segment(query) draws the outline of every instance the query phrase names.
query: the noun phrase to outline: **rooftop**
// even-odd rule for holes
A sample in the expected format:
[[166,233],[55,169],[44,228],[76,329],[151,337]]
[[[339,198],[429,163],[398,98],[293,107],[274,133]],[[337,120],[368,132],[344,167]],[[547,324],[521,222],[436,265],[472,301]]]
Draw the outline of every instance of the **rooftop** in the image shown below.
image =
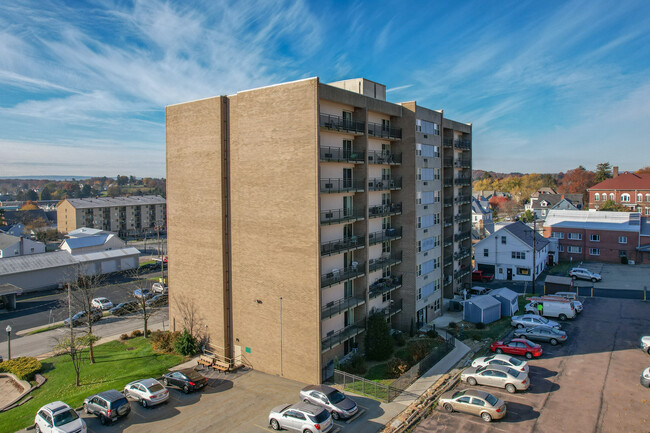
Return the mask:
[[595,190],[629,189],[637,189],[650,190],[650,175],[642,174],[636,174],[628,172],[623,172],[617,176],[603,181],[589,188],[588,191]]
[[640,214],[636,212],[585,211],[560,210],[551,210],[548,215],[545,222],[545,227],[564,228],[574,228],[598,230],[630,231],[635,232],[639,232],[640,228]]
[[165,204],[166,200],[162,196],[156,195],[152,195],[148,196],[141,196],[119,197],[109,198],[111,197],[91,198],[64,199],[68,202],[76,209],[112,207],[142,205],[148,205]]
[[[521,221],[517,221],[504,227],[503,229],[507,230],[522,241],[532,248],[534,243],[533,236],[532,238],[531,234],[534,230]],[[535,232],[536,249],[539,251],[549,244],[548,240],[538,233]]]

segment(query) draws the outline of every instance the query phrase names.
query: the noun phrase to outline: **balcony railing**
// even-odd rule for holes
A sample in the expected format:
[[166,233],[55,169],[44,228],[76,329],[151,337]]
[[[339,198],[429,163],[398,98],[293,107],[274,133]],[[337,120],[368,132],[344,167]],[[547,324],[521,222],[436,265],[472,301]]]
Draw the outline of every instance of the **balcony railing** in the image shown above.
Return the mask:
[[452,264],[453,262],[453,255],[451,254],[446,254],[443,258],[443,262],[444,266],[447,266]]
[[320,147],[320,160],[323,161],[342,162],[363,163],[365,160],[365,152],[362,150],[353,150],[345,149],[337,147]]
[[392,139],[401,139],[402,135],[402,131],[401,128],[386,127],[380,124],[368,122],[368,135],[381,138]]
[[449,227],[449,226],[453,225],[453,218],[451,217],[445,217],[443,221],[445,227]]
[[458,214],[454,217],[454,221],[458,223],[470,222],[470,216],[467,214]]
[[457,233],[454,235],[454,239],[456,242],[464,240],[470,237],[470,231],[464,231]]
[[381,278],[376,281],[370,285],[369,290],[369,295],[371,299],[376,297],[397,289],[402,285],[402,275],[393,275],[387,277]]
[[363,208],[352,209],[345,208],[341,209],[336,209],[324,211],[321,211],[320,216],[320,220],[321,224],[326,225],[337,224],[345,222],[349,222],[361,220],[365,219],[365,213]]
[[446,167],[451,167],[453,163],[453,157],[445,157],[443,160],[443,166]]
[[359,263],[355,264],[353,261],[353,266],[341,269],[335,269],[330,272],[321,275],[321,288],[325,288],[341,282],[353,279],[358,277],[364,275],[365,271],[365,267],[363,263]]
[[324,193],[337,193],[354,191],[355,192],[364,192],[364,180],[356,180],[340,178],[328,178],[326,179],[320,179],[320,191]]
[[323,306],[321,312],[321,319],[325,319],[341,313],[350,309],[356,307],[365,303],[365,299],[361,298],[353,297],[341,299],[330,302]]
[[464,168],[471,168],[471,161],[468,159],[462,158],[455,161],[454,160],[454,165],[455,167]]
[[471,253],[472,252],[468,249],[463,248],[465,249],[460,249],[460,250],[454,253],[454,260],[459,260],[470,255]]
[[362,234],[349,237],[328,242],[321,244],[321,256],[328,256],[344,252],[362,248],[365,246],[365,235]]
[[369,268],[370,272],[400,263],[401,263],[402,259],[402,251],[394,253],[388,255],[387,253],[386,255],[376,259],[369,259]]
[[361,121],[357,121],[346,119],[344,119],[340,116],[333,115],[321,113],[319,118],[320,122],[320,127],[324,127],[330,130],[343,131],[351,133],[363,135],[364,133],[365,122]]
[[443,146],[446,147],[450,148],[453,147],[453,139],[450,139],[448,138],[443,140]]
[[383,151],[380,152],[376,151],[368,151],[368,162],[371,164],[385,164],[396,165],[401,164],[402,160],[402,154]]
[[455,148],[460,149],[467,150],[471,149],[471,141],[469,140],[459,139],[461,140],[454,140],[453,144]]
[[329,350],[337,346],[347,340],[359,334],[365,330],[365,326],[364,321],[360,321],[356,323],[346,326],[342,330],[328,334],[326,337],[322,338],[322,352]]
[[384,309],[384,313],[391,317],[396,314],[402,311],[403,299],[399,299],[395,301],[391,300],[391,301],[390,305],[386,308]]
[[454,278],[460,278],[470,273],[471,270],[468,266],[467,268],[461,269],[454,271]]
[[452,186],[453,184],[453,178],[450,176],[445,176],[443,179],[443,185],[446,187]]
[[443,241],[443,246],[446,247],[451,246],[453,243],[453,236],[449,235],[451,236],[445,236],[444,240]]
[[453,199],[451,198],[445,198],[443,201],[444,208],[445,207],[449,207],[453,205]]
[[402,230],[401,226],[396,228],[390,228],[380,231],[369,234],[369,244],[372,245],[387,241],[395,240],[402,237]]
[[456,185],[471,185],[472,180],[471,179],[471,178],[460,177],[456,177],[454,181]]
[[400,201],[400,203],[392,203],[384,205],[378,205],[369,207],[369,218],[373,218],[382,217],[400,214],[402,210],[402,206]]
[[392,177],[387,179],[379,178],[368,179],[368,186],[370,191],[374,191],[393,190],[401,189],[402,183],[402,177]]

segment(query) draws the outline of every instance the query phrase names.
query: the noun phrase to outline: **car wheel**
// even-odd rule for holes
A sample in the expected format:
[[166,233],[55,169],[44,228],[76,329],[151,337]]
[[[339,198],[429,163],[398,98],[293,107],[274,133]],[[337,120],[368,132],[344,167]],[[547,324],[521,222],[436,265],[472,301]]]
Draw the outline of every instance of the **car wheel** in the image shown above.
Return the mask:
[[334,421],[335,420],[339,420],[340,418],[340,416],[338,412],[334,411],[333,412],[332,410],[331,415]]
[[499,348],[497,348],[495,352],[498,354],[502,354],[503,352],[503,350]]
[[517,324],[517,328],[520,329],[524,328],[524,325],[522,324]]
[[280,430],[280,426],[277,420],[273,419],[272,419],[270,423],[271,426],[273,430]]
[[647,350],[648,355],[650,355],[650,346]]
[[163,385],[166,387],[170,386],[169,385],[168,379],[166,378],[164,379],[163,380]]
[[308,403],[310,403],[308,399],[303,399],[303,402]]
[[87,404],[84,403],[83,408],[85,414],[90,414],[89,410],[88,409]]
[[467,383],[472,386],[478,385],[477,384],[477,382],[475,378],[471,377],[470,376],[467,380]]
[[570,277],[573,279],[571,280],[575,280],[578,278],[574,275]]
[[550,344],[554,346],[558,344],[558,341],[557,340],[553,338],[553,339],[550,340]]
[[563,321],[567,320],[567,316],[564,314],[560,314],[559,317],[560,320]]
[[108,423],[108,419],[103,415],[100,415],[100,422],[102,425],[106,425]]
[[41,433],[41,430],[38,424],[37,425],[36,423],[35,428],[36,433]]
[[444,410],[449,413],[453,412],[453,406],[449,403],[445,403],[443,406]]
[[186,394],[188,394],[190,391],[189,387],[186,384],[183,388],[183,392]]
[[516,387],[512,384],[507,384],[505,387],[506,391],[512,394],[516,392]]
[[532,359],[533,357],[532,353],[530,352],[526,352],[525,357],[528,359]]
[[597,280],[596,278],[592,278],[591,281],[595,283]]
[[313,432],[309,429],[305,429],[304,428],[303,433],[311,433]]
[[148,404],[146,399],[142,398],[140,401],[140,402],[142,406],[142,407],[146,408]]
[[492,416],[488,413],[486,412],[484,412],[481,414],[481,418],[486,422],[491,422],[492,420]]

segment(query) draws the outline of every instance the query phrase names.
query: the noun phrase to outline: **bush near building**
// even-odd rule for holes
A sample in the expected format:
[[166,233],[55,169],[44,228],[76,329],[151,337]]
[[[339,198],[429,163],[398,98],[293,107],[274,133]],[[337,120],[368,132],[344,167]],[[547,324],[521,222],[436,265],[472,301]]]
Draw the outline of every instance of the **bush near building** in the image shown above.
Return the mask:
[[33,357],[19,357],[17,358],[0,363],[0,372],[5,372],[12,373],[20,379],[29,381],[34,379],[34,375],[41,370],[42,366],[40,361]]
[[390,358],[393,352],[393,339],[390,334],[390,326],[386,322],[385,317],[381,314],[374,314],[369,317],[367,327],[365,338],[365,347],[366,355],[369,360],[380,361]]

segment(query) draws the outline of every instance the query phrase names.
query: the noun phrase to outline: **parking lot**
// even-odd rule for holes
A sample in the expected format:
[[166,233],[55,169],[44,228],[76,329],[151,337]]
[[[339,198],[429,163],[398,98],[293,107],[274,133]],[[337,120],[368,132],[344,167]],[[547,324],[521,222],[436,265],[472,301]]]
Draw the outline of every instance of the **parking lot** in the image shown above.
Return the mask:
[[596,288],[627,290],[642,290],[646,285],[650,290],[650,265],[629,265],[606,263],[585,262],[579,266],[601,275],[602,280],[595,283],[583,280],[576,280],[575,284],[581,287],[592,286]]
[[[530,369],[531,387],[528,391],[512,395],[501,389],[489,387],[477,387],[507,401],[507,416],[503,419],[489,424],[474,416],[458,413],[445,413],[439,407],[414,430],[419,433],[463,431],[480,432],[494,431],[511,432],[650,432],[650,390],[641,386],[639,380],[642,370],[650,366],[650,357],[639,348],[641,336],[650,334],[650,304],[632,300],[593,298],[584,300],[584,312],[573,321],[563,323],[563,329],[567,331],[569,339],[564,345],[554,347],[542,342],[544,353],[541,358],[529,361]],[[460,384],[457,389],[467,388],[467,384]]]

